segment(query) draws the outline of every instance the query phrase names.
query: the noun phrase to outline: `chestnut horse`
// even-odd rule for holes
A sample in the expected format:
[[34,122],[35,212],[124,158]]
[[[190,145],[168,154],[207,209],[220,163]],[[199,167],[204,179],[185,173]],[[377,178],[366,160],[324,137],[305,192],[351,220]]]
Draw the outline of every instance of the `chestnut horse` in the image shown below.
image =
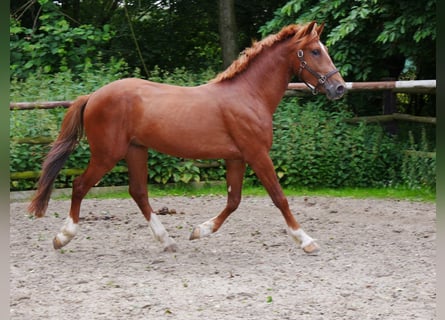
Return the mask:
[[148,148],[177,157],[193,159],[224,159],[226,164],[226,176],[228,195],[226,207],[215,217],[193,229],[190,239],[198,239],[216,232],[231,213],[237,208],[240,202],[243,178],[247,164],[253,169],[287,223],[289,235],[308,253],[316,252],[319,248],[315,241],[305,233],[291,212],[288,203],[277,178],[269,153],[272,143],[272,118],[292,76],[296,75],[315,92],[320,91],[330,99],[339,99],[345,92],[345,83],[319,38],[324,26],[312,22],[304,25],[292,25],[285,27],[279,32],[255,43],[243,52],[235,62],[209,83],[194,87],[183,87],[163,84],[132,78],[118,80],[104,86],[93,93],[77,98],[69,108],[61,126],[61,130],[44,162],[36,193],[28,209],[38,217],[43,216],[47,208],[55,178],[85,132],[90,147],[91,157],[85,172],[73,181],[72,195],[69,215],[53,242],[54,248],[58,249],[66,245],[77,234],[81,202],[89,190],[122,159],[126,159],[129,176],[129,192],[148,222],[153,234],[166,251],[176,251],[176,244],[150,206],[147,194],[147,170]]

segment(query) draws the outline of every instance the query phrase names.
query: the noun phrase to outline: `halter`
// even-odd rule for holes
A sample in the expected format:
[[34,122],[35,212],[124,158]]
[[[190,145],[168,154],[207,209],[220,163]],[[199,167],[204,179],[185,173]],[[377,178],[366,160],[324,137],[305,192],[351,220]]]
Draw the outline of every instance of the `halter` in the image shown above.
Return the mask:
[[[303,50],[298,50],[297,55],[300,61],[300,65],[298,75],[299,79],[305,83],[307,87],[311,90],[312,94],[315,95],[318,93],[318,88],[321,84],[324,88],[327,80],[333,75],[340,71],[337,69],[335,69],[329,72],[325,75],[322,75],[318,73],[307,65],[307,62],[303,59],[304,55]],[[305,69],[310,73],[316,78],[318,82],[317,86],[314,87],[314,86],[310,84],[301,77],[302,71]]]

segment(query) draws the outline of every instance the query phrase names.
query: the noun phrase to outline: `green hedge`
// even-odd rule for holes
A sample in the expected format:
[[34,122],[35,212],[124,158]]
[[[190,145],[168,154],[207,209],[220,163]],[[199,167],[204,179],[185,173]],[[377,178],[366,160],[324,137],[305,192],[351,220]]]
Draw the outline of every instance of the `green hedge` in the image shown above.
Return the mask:
[[[402,186],[412,188],[435,188],[435,158],[421,157],[406,153],[405,150],[432,151],[424,133],[417,142],[413,137],[404,142],[387,135],[379,125],[347,124],[344,120],[352,117],[343,102],[328,102],[322,97],[318,99],[284,98],[274,117],[274,142],[271,153],[281,185],[289,187],[371,187]],[[46,145],[28,145],[15,142],[17,138],[42,136],[56,138],[65,109],[48,110],[10,111],[10,172],[38,171],[45,155],[50,148]],[[108,71],[104,66],[101,77],[89,71],[84,76],[90,80],[81,86],[74,81],[69,73],[59,75],[50,79],[45,78],[41,79],[38,75],[23,82],[12,80],[11,91],[12,101],[60,100],[73,99],[78,95],[88,93],[107,83],[125,75],[121,72],[115,72],[113,76],[107,77]],[[151,183],[158,183],[223,180],[225,176],[223,161],[218,168],[205,168],[196,165],[195,161],[175,158],[149,150],[149,179]],[[181,68],[173,74],[163,73],[159,70],[152,71],[152,80],[183,85],[193,85],[204,82],[216,75],[211,71],[206,71],[199,75],[190,74]],[[67,162],[65,168],[85,168],[89,159],[89,147],[83,140]],[[127,173],[111,172],[102,179],[101,186],[128,184]],[[25,180],[11,180],[11,190],[26,190],[35,188],[36,178]],[[56,187],[70,187],[73,177],[61,174],[56,181]],[[253,172],[249,168],[246,178],[258,184]],[[50,89],[36,90],[36,85]],[[126,166],[123,161],[117,166]]]
[[271,154],[275,161],[277,173],[284,185],[293,186],[297,185],[311,187],[377,187],[393,185],[397,178],[397,169],[400,165],[400,148],[393,139],[387,136],[379,126],[368,126],[364,124],[352,125],[346,123],[344,120],[353,116],[345,111],[327,112],[313,105],[299,106],[291,102],[284,102],[276,117],[275,142]]

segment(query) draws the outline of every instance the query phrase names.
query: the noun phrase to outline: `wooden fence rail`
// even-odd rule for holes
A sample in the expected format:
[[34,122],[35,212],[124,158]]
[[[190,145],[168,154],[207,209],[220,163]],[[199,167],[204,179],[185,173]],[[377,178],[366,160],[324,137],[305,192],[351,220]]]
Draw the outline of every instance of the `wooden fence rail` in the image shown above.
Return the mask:
[[[346,87],[348,91],[360,92],[369,91],[385,91],[389,90],[393,92],[400,93],[415,93],[436,94],[436,80],[410,80],[408,81],[387,81],[365,82],[346,82]],[[288,91],[292,91],[303,92],[309,93],[310,91],[305,84],[301,83],[290,83],[288,86]]]
[[[376,91],[386,91],[410,93],[417,93],[436,94],[436,80],[412,80],[410,81],[389,81],[367,82],[346,82],[346,88],[351,92]],[[65,100],[63,101],[37,102],[10,102],[10,110],[46,109],[50,109],[60,107],[67,107],[73,102],[70,100]],[[289,83],[285,96],[294,96],[310,94],[310,91],[304,83]]]
[[400,120],[407,121],[423,123],[436,124],[436,117],[416,116],[410,115],[408,114],[394,113],[392,114],[369,116],[356,117],[349,119],[347,119],[346,122],[351,123],[357,123],[361,121],[369,123],[380,122],[378,123],[388,122],[396,120]]

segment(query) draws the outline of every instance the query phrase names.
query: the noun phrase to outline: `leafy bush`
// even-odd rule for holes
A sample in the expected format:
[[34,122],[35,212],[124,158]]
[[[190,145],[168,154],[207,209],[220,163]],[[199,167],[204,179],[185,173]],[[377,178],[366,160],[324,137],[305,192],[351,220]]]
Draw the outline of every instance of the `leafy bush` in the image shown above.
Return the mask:
[[71,27],[69,23],[58,9],[56,4],[51,1],[45,0],[39,0],[42,12],[36,22],[37,26],[35,29],[29,29],[22,27],[18,21],[12,17],[10,20],[10,40],[11,61],[10,66],[11,76],[23,79],[27,77],[39,69],[46,73],[51,73],[64,72],[70,70],[77,73],[83,70],[87,66],[93,65],[92,56],[98,52],[100,52],[99,48],[104,46],[113,37],[114,33],[106,23],[100,30],[91,25],[81,25],[77,27]]
[[[73,100],[78,96],[90,93],[110,82],[121,78],[131,76],[140,77],[140,70],[129,70],[127,64],[122,60],[111,59],[110,61],[105,62],[98,58],[94,65],[86,65],[82,70],[77,73],[68,70],[49,75],[39,69],[29,75],[24,79],[17,77],[12,77],[10,83],[10,101],[16,102],[29,101],[48,101]],[[43,110],[43,115],[47,112]]]
[[436,166],[436,158],[429,152],[430,150],[429,144],[426,138],[426,134],[424,129],[422,129],[420,143],[416,143],[412,132],[409,133],[409,140],[407,148],[402,159],[401,174],[401,179],[403,184],[412,189],[421,189],[425,188],[435,190],[436,186],[436,174],[435,170]]
[[337,111],[329,112],[321,109],[317,106],[309,104],[303,107],[298,106],[298,100],[286,100],[280,108],[275,117],[275,130],[274,134],[275,142],[272,149],[271,155],[275,162],[277,174],[282,184],[287,186],[326,187],[373,187],[387,186],[395,183],[397,168],[400,164],[399,155],[399,148],[395,142],[383,132],[379,126],[357,125],[348,125],[345,120],[352,117],[350,113],[343,111]]

